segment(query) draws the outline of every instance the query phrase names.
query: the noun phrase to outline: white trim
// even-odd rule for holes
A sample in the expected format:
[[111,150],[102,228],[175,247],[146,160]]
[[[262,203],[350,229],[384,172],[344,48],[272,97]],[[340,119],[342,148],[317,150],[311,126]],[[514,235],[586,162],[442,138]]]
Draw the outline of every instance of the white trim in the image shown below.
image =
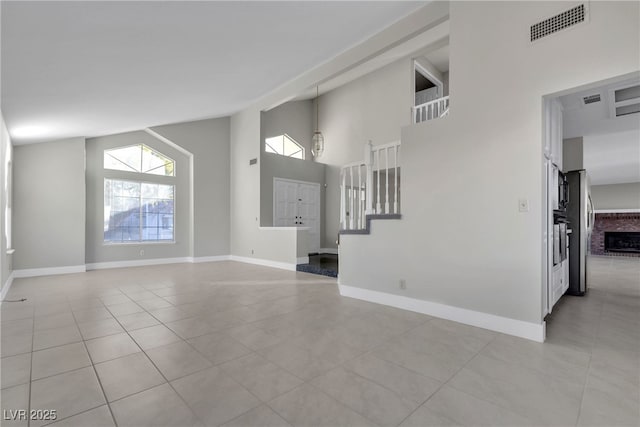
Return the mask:
[[70,266],[54,267],[42,268],[22,269],[13,271],[13,278],[22,278],[42,276],[53,275],[69,274],[78,273],[82,273],[86,271],[85,265],[77,265],[75,266]]
[[596,214],[607,213],[640,213],[640,209],[604,209],[600,210],[594,210],[595,215]]
[[164,264],[185,263],[191,263],[193,259],[192,257],[177,257],[173,258],[166,258],[144,259],[140,260],[118,261],[109,262],[87,263],[85,268],[88,270],[94,270],[116,268],[136,267],[143,266]]
[[296,264],[275,261],[264,259],[246,257],[231,255],[229,260],[240,262],[259,265],[264,266],[292,271],[296,271]]
[[230,259],[230,255],[221,255],[217,256],[213,256],[193,257],[191,260],[192,263],[197,263],[214,262],[229,261]]
[[14,276],[14,272],[12,271],[9,275],[6,282],[3,285],[2,289],[0,293],[0,305],[3,299],[4,300],[13,282]]
[[338,253],[338,249],[336,248],[321,248],[320,250],[320,254],[332,254],[337,255]]
[[307,256],[303,256],[305,257],[298,257],[296,261],[296,264],[308,264],[309,262],[309,257]]
[[519,337],[539,342],[544,342],[546,331],[546,323],[537,324],[466,309],[403,296],[339,284],[340,295],[344,296],[416,312],[461,323],[495,331]]

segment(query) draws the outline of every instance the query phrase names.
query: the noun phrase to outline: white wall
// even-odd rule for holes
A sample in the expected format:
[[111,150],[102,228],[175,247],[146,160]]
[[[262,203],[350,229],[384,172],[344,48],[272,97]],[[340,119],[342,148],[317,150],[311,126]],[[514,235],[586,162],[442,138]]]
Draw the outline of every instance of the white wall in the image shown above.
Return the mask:
[[0,163],[1,167],[0,180],[0,290],[0,295],[5,295],[6,290],[5,286],[10,286],[9,279],[12,273],[12,255],[7,254],[7,249],[10,249],[7,239],[11,232],[11,227],[7,220],[5,209],[11,205],[11,195],[12,178],[9,174],[12,168],[9,168],[9,164],[13,162],[13,153],[12,144],[1,111],[0,113]]
[[293,267],[297,263],[298,253],[305,253],[306,248],[302,249],[306,241],[304,234],[293,227],[288,228],[278,227],[260,227],[260,162],[253,165],[249,165],[250,159],[259,159],[261,150],[260,135],[260,123],[261,113],[259,109],[254,107],[242,111],[231,117],[230,134],[231,191],[230,195],[231,217],[231,255],[241,259],[265,260]]
[[630,209],[640,210],[640,182],[634,183],[613,184],[605,185],[591,185],[591,195],[595,210],[607,210]]
[[230,254],[230,210],[228,201],[230,196],[229,135],[230,117],[213,119],[159,126],[151,129],[193,154],[194,172],[194,257],[226,255]]
[[319,161],[327,164],[326,175],[325,233],[323,240],[323,247],[335,247],[339,229],[340,189],[340,168],[345,164],[364,159],[364,146],[370,139],[374,146],[399,140],[402,127],[411,123],[411,109],[414,95],[413,82],[413,64],[411,58],[404,58],[321,96],[319,100],[320,118],[320,129],[325,137],[325,151]]
[[60,267],[71,267],[84,266],[85,260],[85,141],[83,137],[38,144],[14,146],[13,245],[16,251],[13,260],[14,270]]
[[[590,2],[590,22],[531,44],[528,40],[529,25],[567,9],[567,2],[450,2],[450,70],[451,114],[446,118],[404,128],[402,133],[403,217],[402,221],[376,221],[369,236],[341,236],[340,284],[406,296],[540,325],[542,309],[543,185],[542,96],[566,89],[636,71],[640,62],[639,3]],[[519,198],[529,199],[529,212],[518,212]],[[407,288],[404,292],[397,286],[400,278],[406,279]],[[348,123],[349,117],[335,118],[340,123]]]

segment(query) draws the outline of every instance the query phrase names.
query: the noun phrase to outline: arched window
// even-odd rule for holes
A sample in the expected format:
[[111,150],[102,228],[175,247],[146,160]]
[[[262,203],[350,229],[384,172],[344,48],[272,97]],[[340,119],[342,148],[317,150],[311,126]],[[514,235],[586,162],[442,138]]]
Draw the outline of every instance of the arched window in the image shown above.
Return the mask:
[[131,179],[131,175],[122,176],[126,179],[104,178],[104,243],[174,242],[175,211],[174,207],[175,185],[166,183],[166,178],[154,177],[149,175],[175,177],[175,161],[143,144],[104,150],[104,169],[140,173],[140,180]]
[[304,148],[292,138],[286,134],[281,135],[265,139],[265,151],[269,153],[279,154],[280,155],[293,158],[304,159]]

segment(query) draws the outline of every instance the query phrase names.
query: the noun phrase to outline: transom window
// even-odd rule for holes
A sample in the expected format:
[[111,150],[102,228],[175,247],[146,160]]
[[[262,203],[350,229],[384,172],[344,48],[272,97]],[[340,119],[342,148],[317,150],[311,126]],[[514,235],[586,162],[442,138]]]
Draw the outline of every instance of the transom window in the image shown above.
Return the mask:
[[174,176],[175,161],[143,144],[136,145],[111,149],[104,151],[104,168],[107,169],[158,175],[167,176]]
[[286,134],[281,135],[265,139],[265,151],[271,153],[293,158],[304,159],[304,148],[292,138]]
[[174,186],[154,183],[109,179],[104,179],[104,241],[111,243],[161,241],[174,241]]

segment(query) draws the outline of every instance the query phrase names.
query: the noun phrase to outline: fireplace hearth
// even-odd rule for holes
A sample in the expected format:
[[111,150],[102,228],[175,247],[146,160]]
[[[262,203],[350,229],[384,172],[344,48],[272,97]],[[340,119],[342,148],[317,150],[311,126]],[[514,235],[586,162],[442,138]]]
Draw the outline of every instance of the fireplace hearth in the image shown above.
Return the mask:
[[637,253],[640,253],[640,232],[635,232],[631,231],[627,232],[609,232],[605,231],[604,242],[604,246],[605,252]]

